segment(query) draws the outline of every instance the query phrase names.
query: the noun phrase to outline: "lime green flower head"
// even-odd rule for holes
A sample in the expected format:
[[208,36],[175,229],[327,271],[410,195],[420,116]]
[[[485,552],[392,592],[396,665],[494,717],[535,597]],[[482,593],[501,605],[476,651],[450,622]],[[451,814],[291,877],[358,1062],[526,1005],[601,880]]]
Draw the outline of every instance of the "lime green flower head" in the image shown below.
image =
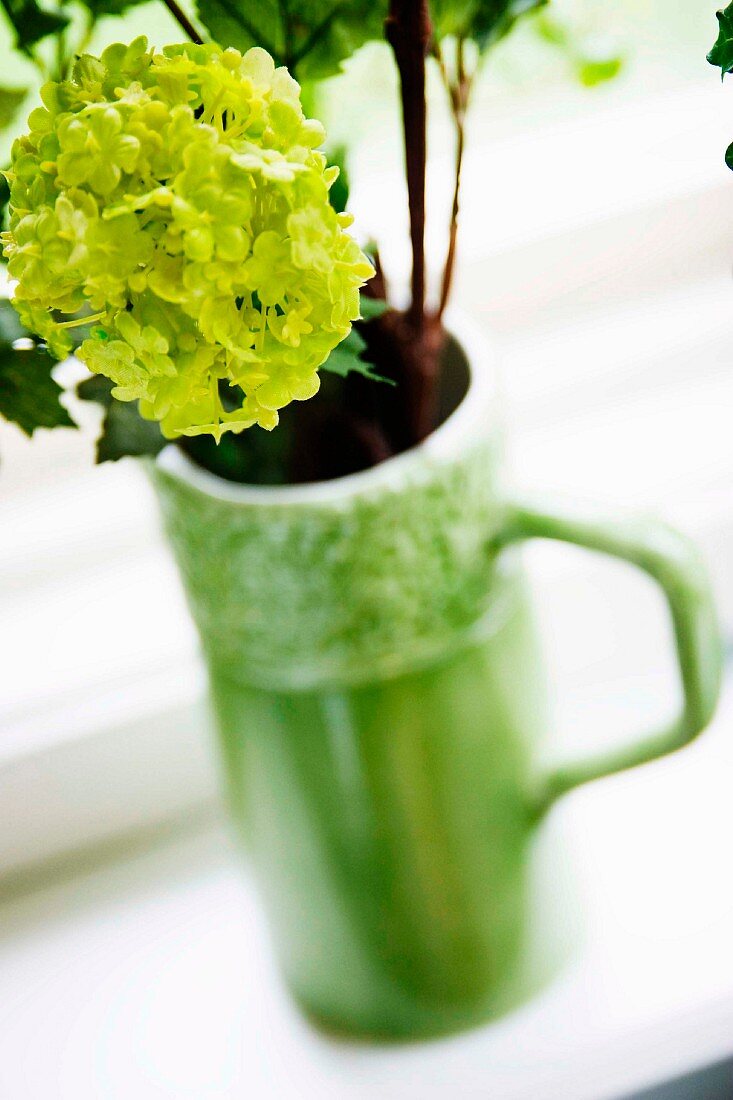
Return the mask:
[[[10,173],[10,230],[2,237],[20,317],[61,356],[71,349],[70,327],[91,315],[92,329],[78,353],[91,370],[112,379],[118,399],[138,402],[142,415],[160,421],[166,436],[239,431],[256,423],[269,429],[277,424],[279,408],[318,391],[318,369],[359,318],[359,289],[374,271],[347,231],[351,219],[330,206],[327,193],[337,174],[317,148],[325,136],[319,122],[304,118],[298,84],[259,47],[244,54],[211,46],[179,45],[155,53],[141,37],[129,46],[111,45],[100,58],[80,57],[69,81],[47,84],[42,91],[43,106],[30,113],[29,132],[14,143]],[[233,387],[222,404],[222,385]]]

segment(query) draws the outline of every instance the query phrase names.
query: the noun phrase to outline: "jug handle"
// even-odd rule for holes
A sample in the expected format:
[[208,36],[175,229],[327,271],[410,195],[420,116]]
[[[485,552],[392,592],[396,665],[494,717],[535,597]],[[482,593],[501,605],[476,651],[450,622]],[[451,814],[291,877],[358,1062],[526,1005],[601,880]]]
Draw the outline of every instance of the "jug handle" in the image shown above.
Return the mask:
[[535,804],[537,815],[544,813],[558,797],[581,785],[657,759],[690,743],[708,724],[715,711],[720,692],[723,658],[721,635],[707,572],[698,550],[688,538],[655,519],[639,516],[620,517],[577,506],[544,507],[529,500],[518,500],[508,506],[502,528],[491,543],[496,551],[528,539],[545,539],[565,542],[631,563],[650,576],[663,591],[671,617],[683,695],[681,708],[675,720],[665,728],[647,734],[637,743],[559,766],[541,782]]

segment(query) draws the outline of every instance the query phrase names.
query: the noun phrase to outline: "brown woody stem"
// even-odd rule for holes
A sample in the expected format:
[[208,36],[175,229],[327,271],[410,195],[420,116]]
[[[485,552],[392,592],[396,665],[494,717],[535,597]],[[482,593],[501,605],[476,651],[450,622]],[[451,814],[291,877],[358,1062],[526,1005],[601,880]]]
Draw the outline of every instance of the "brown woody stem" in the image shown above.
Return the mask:
[[425,311],[425,184],[427,151],[426,128],[426,57],[433,36],[427,0],[391,0],[385,27],[386,38],[393,50],[400,79],[412,255],[411,300],[408,316],[418,330],[423,326]]
[[443,274],[438,308],[436,316],[439,321],[442,317],[451,293],[456,257],[461,181],[465,142],[465,118],[471,87],[471,77],[465,72],[463,39],[459,39],[456,44],[456,74],[455,81],[451,81],[448,75],[440,52],[436,49],[436,55],[445,86],[449,96],[456,133],[456,149],[454,187],[449,230],[449,242]]

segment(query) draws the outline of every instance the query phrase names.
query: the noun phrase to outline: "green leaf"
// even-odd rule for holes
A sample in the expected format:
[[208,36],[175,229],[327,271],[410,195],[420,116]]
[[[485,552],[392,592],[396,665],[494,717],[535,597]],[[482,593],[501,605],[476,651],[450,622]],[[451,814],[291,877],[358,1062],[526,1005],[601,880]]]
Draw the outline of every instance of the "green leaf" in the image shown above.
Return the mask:
[[716,13],[719,25],[719,31],[717,39],[707,56],[708,63],[720,67],[722,76],[733,71],[733,1],[727,8]]
[[11,344],[15,341],[28,336],[29,335],[19,320],[17,313],[8,299],[2,298],[0,301],[0,344]]
[[605,58],[579,58],[577,64],[577,71],[580,82],[586,87],[593,87],[615,78],[623,68],[623,59],[618,55]]
[[346,164],[347,150],[345,146],[341,144],[327,150],[328,164],[339,168],[339,174],[329,191],[329,199],[332,206],[337,213],[345,212],[348,202],[350,188],[349,177]]
[[59,398],[63,391],[51,374],[56,363],[42,346],[37,345],[21,325],[10,303],[4,299],[0,304],[0,415],[17,426],[30,437],[37,428],[76,427],[68,412],[60,403]]
[[26,49],[47,36],[62,31],[69,23],[69,19],[55,11],[49,11],[41,7],[33,0],[0,0],[0,5],[4,10],[15,32],[16,44],[20,49]]
[[361,320],[365,322],[380,316],[387,310],[388,306],[384,300],[369,297],[363,293],[360,296],[360,307],[362,316]]
[[4,128],[12,123],[16,116],[19,109],[27,94],[27,88],[0,87],[0,128]]
[[84,7],[90,12],[94,19],[109,15],[113,16],[123,14],[129,9],[147,1],[145,0],[83,0]]
[[368,347],[359,329],[383,313],[387,307],[384,301],[368,298],[362,294],[361,299],[362,321],[357,321],[347,337],[330,355],[321,368],[343,378],[352,373],[357,373],[368,379],[396,386],[395,381],[379,374],[374,368],[374,364],[363,356]]
[[162,434],[158,422],[145,420],[140,414],[136,402],[122,402],[112,396],[113,383],[102,375],[94,375],[77,385],[77,395],[83,400],[95,402],[105,409],[101,432],[96,444],[95,458],[97,463],[115,461],[127,456],[156,456],[168,442]]
[[471,30],[471,37],[475,39],[482,53],[512,31],[515,25],[522,17],[535,12],[546,5],[549,0],[484,0],[478,4]]
[[482,54],[510,32],[521,18],[536,11],[545,6],[548,0],[433,0],[432,8],[435,33],[438,39],[450,35],[475,41]]
[[342,378],[352,373],[360,374],[366,378],[391,385],[395,385],[394,380],[389,379],[377,373],[373,364],[360,358],[361,354],[366,348],[366,343],[358,332],[354,329],[350,334],[330,355],[321,368]]
[[265,48],[274,58],[276,63],[286,65],[300,81],[325,78],[338,72],[342,62],[368,40],[382,37],[386,0],[263,0],[197,0],[198,17],[222,46],[233,46],[243,51],[255,45]]

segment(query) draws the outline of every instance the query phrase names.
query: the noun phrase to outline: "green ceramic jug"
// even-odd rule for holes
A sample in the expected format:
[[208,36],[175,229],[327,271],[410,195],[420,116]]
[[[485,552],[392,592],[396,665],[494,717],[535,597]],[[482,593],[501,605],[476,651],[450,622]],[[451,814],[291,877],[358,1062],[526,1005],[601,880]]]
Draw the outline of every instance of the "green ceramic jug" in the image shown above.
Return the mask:
[[[231,805],[264,899],[282,972],[295,998],[309,1015],[328,1029],[364,1037],[407,1038],[439,1034],[484,1020],[526,996],[549,970],[554,948],[528,966],[529,926],[536,917],[529,882],[529,855],[536,826],[555,799],[578,785],[658,757],[688,743],[711,719],[720,686],[721,648],[708,582],[696,549],[678,533],[650,520],[596,515],[516,501],[504,489],[493,377],[482,342],[463,329],[458,334],[470,364],[471,384],[461,405],[423,445],[362,473],[322,483],[268,488],[231,484],[195,466],[176,447],[164,450],[152,474],[206,657]],[[541,775],[535,749],[547,725],[542,665],[517,546],[533,538],[562,540],[634,563],[661,586],[671,612],[684,696],[681,712],[670,728],[651,734],[635,747]]]

